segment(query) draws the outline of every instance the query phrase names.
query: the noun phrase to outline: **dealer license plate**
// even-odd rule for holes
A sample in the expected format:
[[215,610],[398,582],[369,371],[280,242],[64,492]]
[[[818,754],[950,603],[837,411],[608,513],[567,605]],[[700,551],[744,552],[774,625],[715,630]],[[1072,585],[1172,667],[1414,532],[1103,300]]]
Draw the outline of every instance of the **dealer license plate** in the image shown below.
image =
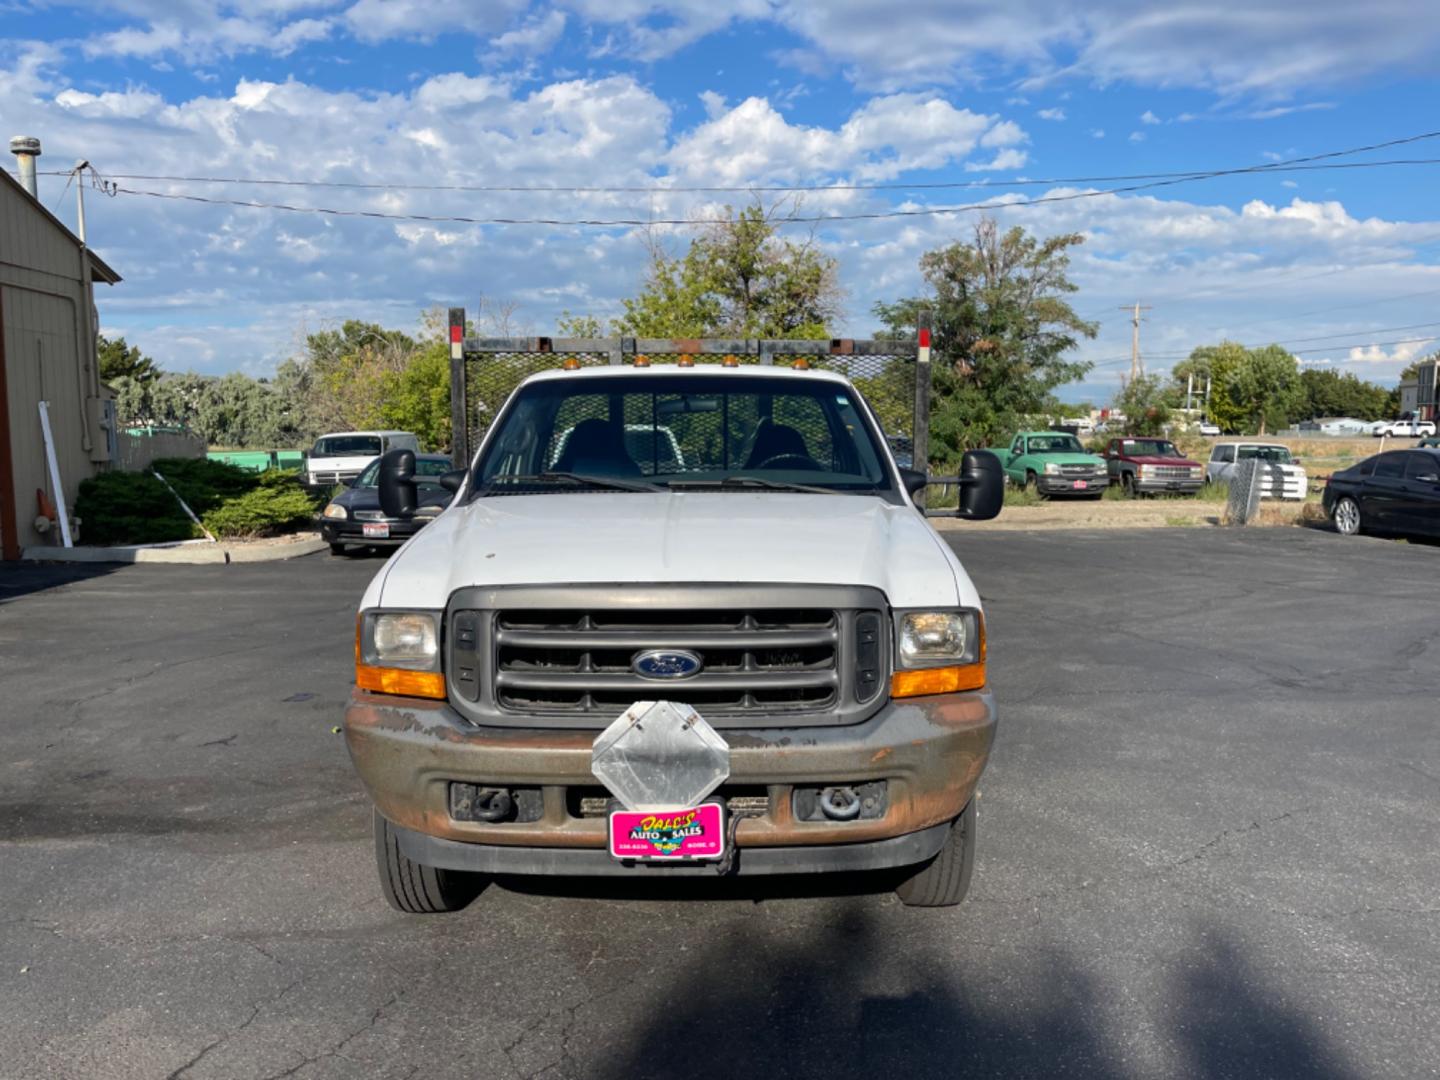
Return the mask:
[[724,812],[718,803],[705,803],[692,808],[661,811],[613,811],[609,818],[609,852],[615,859],[650,861],[694,861],[717,860],[723,855],[725,843]]
[[390,535],[390,528],[389,524],[384,522],[374,523],[363,523],[363,535],[368,538],[388,538]]
[[1088,489],[1088,481],[1082,480],[1077,480],[1073,482],[1073,488],[1077,490]]

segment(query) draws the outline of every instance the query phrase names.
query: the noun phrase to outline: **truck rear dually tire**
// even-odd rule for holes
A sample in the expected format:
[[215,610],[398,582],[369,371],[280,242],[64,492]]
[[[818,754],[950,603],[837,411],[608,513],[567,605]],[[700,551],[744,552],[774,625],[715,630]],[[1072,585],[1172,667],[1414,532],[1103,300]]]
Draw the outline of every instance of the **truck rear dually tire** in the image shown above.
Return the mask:
[[977,799],[973,797],[962,812],[952,823],[944,846],[938,854],[921,866],[894,890],[903,904],[915,907],[941,907],[958,905],[966,897],[974,869],[976,845]]
[[433,868],[411,860],[400,851],[395,830],[377,809],[374,813],[374,838],[377,869],[385,897],[393,908],[406,914],[433,914],[459,911],[468,905],[486,885],[484,875]]

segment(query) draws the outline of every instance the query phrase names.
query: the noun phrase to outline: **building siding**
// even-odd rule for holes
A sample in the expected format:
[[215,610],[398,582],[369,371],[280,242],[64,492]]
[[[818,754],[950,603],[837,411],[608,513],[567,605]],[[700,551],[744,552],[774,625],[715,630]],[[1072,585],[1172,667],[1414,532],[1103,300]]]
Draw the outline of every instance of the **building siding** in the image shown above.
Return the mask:
[[[91,302],[82,278],[81,250],[74,238],[35,206],[26,194],[11,184],[0,183],[0,333],[3,337],[7,408],[4,420],[10,448],[13,499],[0,512],[9,519],[20,548],[58,541],[58,537],[47,537],[33,528],[38,512],[37,490],[55,504],[63,500],[72,510],[80,483],[101,467],[93,458],[104,457],[105,435],[94,416],[99,389],[87,335],[86,305]],[[63,493],[54,490],[49,474],[37,402],[47,400]]]

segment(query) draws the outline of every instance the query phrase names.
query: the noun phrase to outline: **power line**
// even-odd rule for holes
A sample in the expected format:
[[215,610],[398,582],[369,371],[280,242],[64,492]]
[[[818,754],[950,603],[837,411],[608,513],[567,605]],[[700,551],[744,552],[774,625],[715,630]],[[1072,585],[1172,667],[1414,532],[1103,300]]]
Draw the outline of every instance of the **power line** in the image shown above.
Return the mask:
[[[561,227],[640,227],[661,225],[688,226],[727,223],[725,218],[524,218],[404,213],[308,206],[222,198],[130,188],[115,183],[111,188],[112,193],[205,204],[323,215],[446,224],[501,226],[535,225]],[[817,224],[930,217],[981,210],[1005,210],[1047,204],[1069,202],[1171,186],[1233,174],[1232,170],[1219,170],[1208,173],[1188,174],[1182,177],[1091,191],[1069,193],[1015,201],[993,201],[945,206],[838,214],[790,215],[777,219],[780,224]]]
[[[412,184],[248,177],[221,177],[122,173],[108,174],[111,179],[156,182],[283,186],[361,190],[544,194],[551,193],[575,194],[786,193],[815,192],[944,190],[958,188],[1039,186],[1080,183],[1123,183],[1154,180],[1177,180],[1279,172],[1437,164],[1440,158],[1398,159],[1384,161],[1318,164],[1337,158],[1439,138],[1440,131],[1431,131],[1366,145],[1243,167],[1100,176],[955,181],[772,185],[591,185],[585,186]],[[59,170],[46,175],[62,175]]]

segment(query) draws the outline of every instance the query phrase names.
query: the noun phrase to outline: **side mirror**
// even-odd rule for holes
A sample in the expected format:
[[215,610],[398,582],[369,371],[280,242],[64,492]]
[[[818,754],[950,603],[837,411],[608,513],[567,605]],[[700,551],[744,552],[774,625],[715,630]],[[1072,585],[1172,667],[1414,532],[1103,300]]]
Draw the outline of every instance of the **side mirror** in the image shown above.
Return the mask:
[[407,449],[395,449],[386,452],[381,458],[378,473],[378,484],[381,506],[385,516],[396,519],[407,519],[414,516],[418,501],[418,491],[414,478],[416,462],[415,453]]
[[992,452],[984,450],[966,451],[962,458],[959,480],[959,506],[956,513],[957,518],[980,521],[993,519],[1000,513],[1003,502],[1005,476],[998,457]]
[[928,481],[926,473],[912,468],[900,468],[899,471],[902,482],[906,490],[912,497],[926,486]]
[[453,494],[458,492],[465,481],[467,470],[461,469],[448,472],[442,475],[439,480],[440,486]]

